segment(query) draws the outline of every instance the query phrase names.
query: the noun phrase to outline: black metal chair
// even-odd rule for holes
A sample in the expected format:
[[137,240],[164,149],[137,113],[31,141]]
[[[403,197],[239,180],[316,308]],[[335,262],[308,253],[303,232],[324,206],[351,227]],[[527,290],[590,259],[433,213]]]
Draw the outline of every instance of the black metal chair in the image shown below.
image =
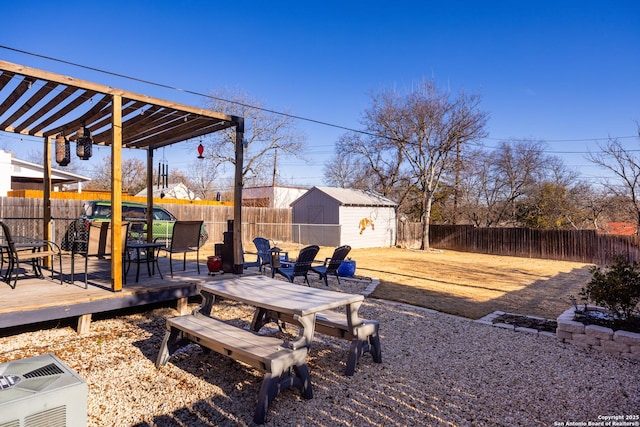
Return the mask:
[[310,286],[308,278],[308,273],[315,258],[319,250],[319,246],[315,245],[311,245],[301,249],[297,259],[294,263],[291,263],[286,266],[274,266],[274,273],[276,272],[287,278],[292,284],[296,276],[297,277],[303,277],[308,286]]
[[332,275],[336,277],[338,281],[338,284],[340,284],[338,269],[344,260],[352,248],[348,245],[344,245],[335,249],[333,254],[330,258],[326,258],[322,266],[312,266],[311,270],[318,274],[320,279],[323,279],[326,285],[328,286],[328,275]]
[[[89,257],[102,258],[110,257],[112,254],[111,233],[112,235],[112,223],[109,221],[97,222],[98,221],[90,222],[84,219],[77,219],[70,229],[73,234],[71,245],[71,283],[74,283],[75,265],[76,254],[84,257],[84,279],[85,289],[88,288],[88,261]],[[123,279],[126,284],[126,279],[125,260],[127,256],[126,244],[129,231],[129,223],[124,221],[121,225],[121,233],[123,257],[122,259],[123,273]]]
[[[24,261],[30,261],[34,272],[38,278],[43,278],[42,267],[40,264],[40,259],[49,258],[53,261],[54,256],[58,256],[59,260],[59,269],[60,283],[63,284],[61,250],[55,242],[41,239],[29,238],[14,238],[9,228],[6,223],[0,221],[0,227],[4,236],[2,244],[0,248],[1,252],[0,257],[0,266],[4,265],[5,256],[8,263],[6,271],[3,280],[8,283],[14,290],[17,284],[17,280],[21,270],[20,263]],[[51,265],[51,274],[52,280],[54,272],[53,265]],[[13,286],[11,283],[13,275]]]
[[186,254],[189,252],[196,252],[197,273],[200,274],[199,255],[201,232],[203,221],[176,221],[173,227],[171,240],[167,246],[159,248],[162,251],[166,251],[169,255],[170,273],[173,278],[172,257],[173,253],[179,253],[183,254],[183,270],[186,270]]

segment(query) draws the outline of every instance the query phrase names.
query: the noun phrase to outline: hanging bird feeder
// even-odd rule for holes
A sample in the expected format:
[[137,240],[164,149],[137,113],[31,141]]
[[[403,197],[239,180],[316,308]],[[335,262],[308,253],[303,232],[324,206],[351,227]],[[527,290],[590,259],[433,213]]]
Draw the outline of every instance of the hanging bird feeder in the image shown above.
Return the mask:
[[82,160],[88,160],[92,155],[92,140],[90,132],[87,127],[84,127],[78,131],[78,135],[76,151],[77,156]]
[[70,143],[67,139],[63,134],[57,134],[55,141],[55,146],[56,162],[61,166],[67,166],[70,162]]
[[197,148],[198,154],[199,154],[197,158],[200,159],[204,159],[203,153],[204,151],[204,146],[200,143]]

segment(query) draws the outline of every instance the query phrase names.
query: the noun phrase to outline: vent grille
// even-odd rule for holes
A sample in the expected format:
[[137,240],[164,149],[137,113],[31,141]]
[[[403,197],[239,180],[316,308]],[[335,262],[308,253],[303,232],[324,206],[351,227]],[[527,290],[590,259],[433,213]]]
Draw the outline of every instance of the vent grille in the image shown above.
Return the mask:
[[5,423],[0,423],[0,427],[20,427],[20,420],[13,420]]
[[65,372],[61,368],[54,363],[52,363],[32,371],[24,374],[24,378],[34,378],[38,377],[63,374]]
[[24,427],[67,427],[66,416],[66,406],[59,406],[54,408],[53,408],[30,415],[26,416],[24,419]]

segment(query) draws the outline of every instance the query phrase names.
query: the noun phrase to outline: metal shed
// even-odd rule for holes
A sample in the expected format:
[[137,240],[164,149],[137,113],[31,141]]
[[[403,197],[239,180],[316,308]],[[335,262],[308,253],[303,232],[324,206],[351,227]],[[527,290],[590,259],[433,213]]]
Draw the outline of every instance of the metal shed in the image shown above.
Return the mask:
[[379,195],[358,190],[329,187],[314,187],[292,203],[293,231],[294,240],[302,244],[317,244],[323,246],[338,246],[346,244],[353,248],[384,247],[394,246],[396,239],[396,210],[397,204],[391,200]]

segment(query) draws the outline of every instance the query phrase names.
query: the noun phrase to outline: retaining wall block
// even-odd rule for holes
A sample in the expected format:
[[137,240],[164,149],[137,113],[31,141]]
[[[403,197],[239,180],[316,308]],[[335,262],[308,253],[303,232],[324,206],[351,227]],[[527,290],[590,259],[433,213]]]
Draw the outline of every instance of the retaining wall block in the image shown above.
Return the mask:
[[640,346],[640,333],[636,333],[628,331],[619,330],[614,333],[613,340],[622,342],[631,346]]
[[604,341],[607,340],[613,340],[613,329],[595,325],[587,325],[585,328],[585,334],[598,338]]
[[601,348],[605,351],[612,354],[630,352],[630,348],[629,345],[619,342],[614,341],[601,341]]
[[558,321],[557,330],[562,331],[581,334],[585,333],[585,326],[583,323],[571,320],[564,322]]
[[573,334],[572,341],[577,342],[581,342],[587,344],[591,346],[600,346],[601,344],[601,340],[597,337],[585,334]]
[[556,330],[556,334],[555,334],[557,338],[563,341],[567,340],[571,340],[573,336],[574,335],[570,332],[565,331],[561,330]]

